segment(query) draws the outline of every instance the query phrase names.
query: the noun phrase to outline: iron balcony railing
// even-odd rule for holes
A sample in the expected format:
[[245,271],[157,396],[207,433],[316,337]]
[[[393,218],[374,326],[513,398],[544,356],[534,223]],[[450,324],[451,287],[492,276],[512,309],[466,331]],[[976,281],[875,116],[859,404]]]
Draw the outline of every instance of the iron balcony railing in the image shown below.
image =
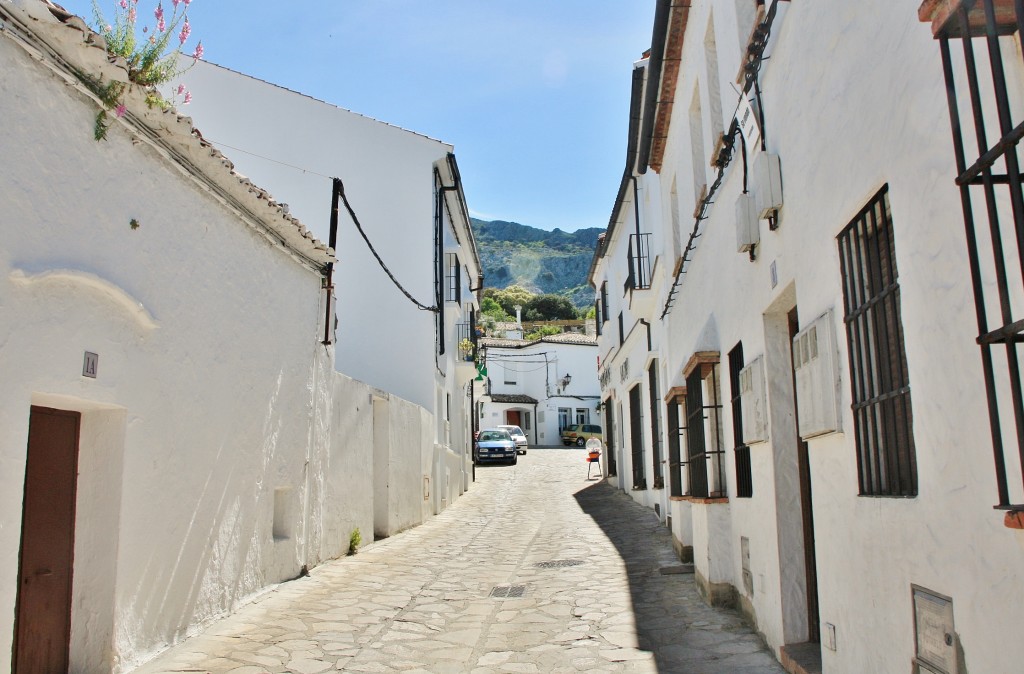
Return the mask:
[[624,289],[627,292],[634,290],[644,290],[649,289],[651,284],[650,233],[630,234],[628,253],[628,274]]

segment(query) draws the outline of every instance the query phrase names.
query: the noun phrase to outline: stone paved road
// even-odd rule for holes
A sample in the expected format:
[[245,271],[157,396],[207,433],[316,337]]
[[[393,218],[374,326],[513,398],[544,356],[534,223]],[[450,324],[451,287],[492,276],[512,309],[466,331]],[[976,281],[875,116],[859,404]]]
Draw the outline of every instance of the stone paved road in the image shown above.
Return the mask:
[[[357,555],[315,568],[310,577],[285,584],[138,670],[138,674],[182,671],[251,674],[270,672],[316,673],[341,670],[356,672],[540,672],[684,672],[688,674],[780,674],[781,667],[735,612],[709,608],[697,596],[692,575],[662,574],[660,568],[678,566],[667,532],[651,512],[602,482],[587,481],[582,449],[533,449],[514,466],[478,467],[478,481],[461,499],[427,524],[368,546]],[[522,588],[522,596],[495,597],[495,588],[510,588]]]

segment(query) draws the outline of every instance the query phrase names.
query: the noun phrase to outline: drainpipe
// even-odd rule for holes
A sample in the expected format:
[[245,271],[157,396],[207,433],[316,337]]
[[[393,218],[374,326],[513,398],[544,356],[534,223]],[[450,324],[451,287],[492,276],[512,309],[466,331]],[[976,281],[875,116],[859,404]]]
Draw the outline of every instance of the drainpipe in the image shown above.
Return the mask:
[[648,352],[653,350],[652,346],[651,325],[647,320],[643,319],[639,319],[639,323],[643,324],[646,328],[647,334],[647,342]]

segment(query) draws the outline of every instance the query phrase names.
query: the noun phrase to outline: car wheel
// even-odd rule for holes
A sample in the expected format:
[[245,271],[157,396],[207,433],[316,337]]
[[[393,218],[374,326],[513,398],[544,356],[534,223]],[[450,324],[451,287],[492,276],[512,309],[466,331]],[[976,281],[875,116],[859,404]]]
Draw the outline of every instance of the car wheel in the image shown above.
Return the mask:
[[515,465],[517,465],[518,457],[519,456],[514,456],[510,463],[514,466]]
[[581,437],[576,440],[576,445],[579,447],[585,447],[586,443],[586,439]]

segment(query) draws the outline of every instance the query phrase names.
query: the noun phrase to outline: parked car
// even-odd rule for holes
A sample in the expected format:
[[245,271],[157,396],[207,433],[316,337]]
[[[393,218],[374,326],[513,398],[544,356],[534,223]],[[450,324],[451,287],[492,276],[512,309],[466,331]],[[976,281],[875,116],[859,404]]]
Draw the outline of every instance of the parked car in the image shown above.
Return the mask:
[[524,432],[519,426],[513,425],[500,425],[495,428],[507,430],[516,443],[518,452],[524,455],[527,453],[527,438]]
[[561,440],[563,445],[570,446],[574,444],[579,447],[584,447],[588,439],[593,438],[602,439],[602,431],[601,426],[590,424],[577,424],[566,427],[561,433]]
[[474,444],[474,460],[478,464],[488,461],[506,461],[512,465],[516,465],[518,457],[517,446],[511,435],[506,430],[498,428],[480,430],[477,440]]

